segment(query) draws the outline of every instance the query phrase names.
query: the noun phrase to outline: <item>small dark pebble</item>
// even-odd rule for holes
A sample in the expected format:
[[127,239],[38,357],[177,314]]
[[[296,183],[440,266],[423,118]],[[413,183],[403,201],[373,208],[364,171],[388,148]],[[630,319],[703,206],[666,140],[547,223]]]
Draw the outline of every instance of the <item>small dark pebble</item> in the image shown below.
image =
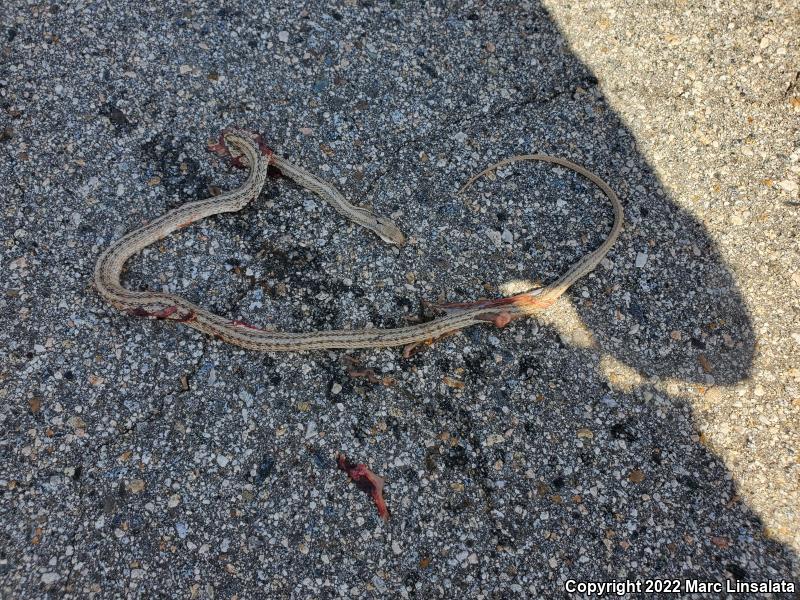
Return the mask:
[[330,469],[334,467],[333,463],[321,454],[319,450],[312,451],[312,458],[315,464],[319,469],[324,470]]
[[438,78],[438,73],[435,68],[435,67],[426,63],[422,63],[421,66],[422,70],[426,72],[431,78]]
[[104,497],[103,502],[103,511],[107,514],[112,514],[116,507],[116,500],[113,495],[109,494]]
[[396,305],[405,309],[407,309],[403,312],[413,312],[414,308],[414,303],[409,298],[401,297],[395,297],[395,301]]
[[632,300],[628,309],[628,313],[632,316],[642,325],[646,320],[646,316],[642,308],[635,302]]
[[746,570],[734,563],[729,563],[725,566],[725,570],[731,574],[736,580],[743,580],[743,581],[748,579],[748,574]]
[[128,526],[128,532],[132,535],[136,535],[140,533],[145,529],[146,525],[144,519],[140,516],[136,514],[131,514],[127,520]]
[[696,490],[701,487],[700,483],[694,478],[690,476],[686,475],[679,475],[676,480],[683,485],[691,490]]
[[629,428],[626,423],[619,422],[615,424],[610,428],[610,432],[613,437],[617,439],[622,438],[627,442],[631,442],[636,441],[637,437]]
[[448,468],[462,468],[466,466],[468,462],[466,451],[463,446],[456,446],[449,449],[443,460],[445,464]]
[[119,109],[111,105],[107,104],[101,112],[100,115],[108,118],[117,130],[126,130],[130,128],[131,124],[125,114]]
[[262,459],[258,466],[257,470],[256,479],[257,483],[262,484],[270,474],[272,472],[274,465],[274,460],[270,455],[265,455]]
[[462,205],[459,203],[454,201],[452,202],[447,202],[440,205],[437,209],[437,211],[441,217],[457,217],[461,214],[462,210]]

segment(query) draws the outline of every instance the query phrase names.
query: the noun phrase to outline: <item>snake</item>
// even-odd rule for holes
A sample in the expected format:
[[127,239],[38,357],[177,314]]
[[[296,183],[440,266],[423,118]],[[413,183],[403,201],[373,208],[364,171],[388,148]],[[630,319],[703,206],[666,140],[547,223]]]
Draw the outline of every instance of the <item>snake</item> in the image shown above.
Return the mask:
[[565,158],[541,154],[516,155],[493,164],[470,178],[458,192],[463,193],[479,178],[507,165],[520,161],[540,161],[570,169],[594,183],[610,201],[614,214],[614,221],[610,232],[600,246],[580,259],[552,284],[536,288],[532,282],[519,293],[498,298],[447,304],[428,304],[437,315],[432,320],[394,328],[372,328],[299,332],[272,331],[213,313],[176,294],[146,290],[135,291],[122,286],[121,279],[125,263],[142,249],[208,216],[239,211],[259,196],[266,182],[270,168],[274,168],[320,198],[345,218],[372,232],[389,245],[402,246],[406,237],[391,219],[377,215],[368,208],[353,205],[332,185],[272,151],[261,136],[241,129],[229,128],[222,131],[217,142],[209,145],[209,149],[231,160],[233,165],[248,170],[247,178],[240,187],[205,199],[185,203],[112,242],[99,256],[94,269],[94,284],[99,295],[112,306],[132,316],[175,321],[231,344],[248,350],[271,352],[331,349],[357,349],[405,346],[406,356],[417,346],[480,323],[490,323],[502,328],[514,319],[527,317],[552,305],[573,283],[593,270],[611,249],[622,229],[624,217],[622,204],[614,191],[598,175]]

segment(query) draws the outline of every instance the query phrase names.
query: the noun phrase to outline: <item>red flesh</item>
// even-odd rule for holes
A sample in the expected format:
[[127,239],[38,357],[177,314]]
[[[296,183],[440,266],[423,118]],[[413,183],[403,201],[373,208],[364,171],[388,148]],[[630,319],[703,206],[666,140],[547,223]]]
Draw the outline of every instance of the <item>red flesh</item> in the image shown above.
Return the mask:
[[380,378],[378,378],[373,369],[348,369],[347,374],[352,378],[367,378],[369,382],[374,384],[383,382]]
[[185,316],[179,317],[174,319],[175,321],[180,322],[188,322],[196,320],[196,315],[194,311],[189,311]]
[[376,506],[379,516],[384,520],[388,520],[390,515],[382,494],[384,483],[384,479],[375,474],[364,464],[355,464],[348,461],[344,454],[339,454],[337,458],[337,464],[339,469],[347,473],[351,480],[358,488],[371,496]]
[[[513,296],[491,300],[487,299],[482,299],[472,302],[436,304],[429,305],[435,310],[439,310],[449,313],[456,313],[463,309],[480,308],[490,309],[506,307],[510,305],[519,306],[530,312],[547,309],[554,303],[555,299],[547,299],[528,293],[522,293]],[[492,312],[476,317],[482,320],[491,322],[498,327],[503,327],[515,318],[507,311]]]
[[[226,144],[224,138],[227,129],[223,129],[220,134],[217,142],[208,144],[207,149],[215,153],[224,158],[229,159],[234,167],[246,170],[247,166],[241,161],[240,157],[234,157],[231,153]],[[250,132],[250,136],[256,143],[263,156],[269,157],[274,154],[273,150],[268,146],[261,135],[254,132]],[[268,167],[268,175],[272,177],[278,177],[282,176],[281,170],[271,164]]]

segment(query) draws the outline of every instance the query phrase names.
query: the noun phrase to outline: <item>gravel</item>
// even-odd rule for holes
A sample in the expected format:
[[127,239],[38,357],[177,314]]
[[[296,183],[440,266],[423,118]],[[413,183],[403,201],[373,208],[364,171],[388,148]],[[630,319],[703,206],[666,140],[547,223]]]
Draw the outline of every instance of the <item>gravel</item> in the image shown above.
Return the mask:
[[[202,598],[390,596],[563,596],[565,581],[664,578],[787,580],[798,577],[800,373],[796,364],[800,335],[798,211],[800,81],[796,11],[789,3],[740,2],[733,7],[610,3],[463,3],[456,5],[363,2],[283,4],[246,0],[226,8],[201,0],[190,3],[9,3],[0,26],[0,195],[3,199],[0,296],[0,419],[2,423],[0,588],[5,597],[179,597]],[[390,249],[284,179],[270,180],[260,199],[237,214],[209,218],[141,252],[128,265],[127,286],[174,291],[233,319],[290,330],[399,326],[418,315],[421,301],[455,301],[500,295],[522,278],[549,282],[603,239],[612,220],[602,195],[569,171],[528,163],[510,166],[458,196],[460,183],[492,162],[519,153],[545,152],[574,159],[605,178],[626,204],[626,228],[605,261],[546,313],[500,330],[478,326],[405,359],[397,349],[264,355],[239,350],[177,325],[126,317],[98,299],[90,281],[96,257],[114,238],[175,206],[239,184],[242,176],[205,151],[206,141],[230,124],[260,130],[275,150],[337,185],[347,196],[397,220],[410,242]],[[380,520],[371,500],[335,466],[340,452],[385,478],[390,521]]]

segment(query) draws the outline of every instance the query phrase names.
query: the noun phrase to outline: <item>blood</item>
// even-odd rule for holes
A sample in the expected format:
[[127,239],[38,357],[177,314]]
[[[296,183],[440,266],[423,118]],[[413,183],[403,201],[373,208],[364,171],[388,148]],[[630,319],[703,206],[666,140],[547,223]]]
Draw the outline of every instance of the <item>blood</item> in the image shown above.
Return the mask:
[[[456,309],[485,308],[488,309],[512,305],[533,309],[541,310],[550,307],[553,303],[555,299],[544,299],[527,292],[508,297],[496,299],[482,299],[472,302],[437,304],[430,305],[435,309],[443,310],[446,312]],[[498,322],[502,324],[495,323],[499,328],[510,322],[501,318]],[[495,322],[494,316],[492,319],[485,319]],[[509,314],[501,312],[500,316]]]
[[352,378],[366,378],[369,382],[374,384],[382,382],[382,379],[378,378],[373,369],[348,369],[347,374]]
[[361,490],[371,496],[376,506],[379,516],[384,520],[388,520],[390,515],[383,497],[383,487],[385,482],[383,478],[375,474],[365,464],[355,464],[348,461],[343,453],[337,456],[337,465],[339,469],[347,473],[353,483]]
[[498,313],[492,313],[478,314],[475,318],[482,321],[490,322],[497,327],[501,328],[508,324],[512,319],[512,315],[504,310]]
[[179,317],[175,319],[174,320],[178,322],[188,322],[195,321],[197,318],[196,313],[192,310],[190,310],[187,314],[181,317]]
[[[217,142],[209,144],[206,149],[217,154],[222,157],[229,159],[232,165],[237,168],[246,169],[247,165],[243,162],[239,156],[233,156],[225,142],[224,135],[230,131],[229,129],[223,129],[220,134]],[[269,157],[273,155],[274,151],[267,145],[263,137],[259,134],[255,132],[249,132],[249,135],[257,145],[259,150],[263,156]],[[273,165],[268,165],[268,175],[271,177],[282,177],[281,170]]]

